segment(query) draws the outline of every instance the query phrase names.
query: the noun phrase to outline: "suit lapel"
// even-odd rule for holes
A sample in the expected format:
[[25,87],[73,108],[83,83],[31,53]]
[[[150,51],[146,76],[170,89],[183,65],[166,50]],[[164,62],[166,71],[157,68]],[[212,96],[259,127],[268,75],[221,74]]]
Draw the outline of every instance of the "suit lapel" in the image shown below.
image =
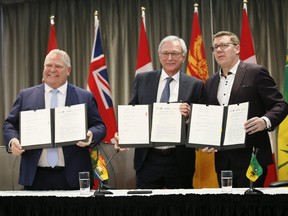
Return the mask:
[[179,78],[179,90],[178,97],[178,101],[184,101],[187,89],[187,81],[185,77],[181,75],[183,74],[180,71]]
[[66,99],[65,106],[69,106],[74,105],[78,103],[78,98],[76,92],[75,87],[68,83],[67,90],[67,94]]
[[209,98],[210,103],[219,105],[219,103],[217,97],[218,90],[220,79],[218,71],[215,75],[215,76],[211,81],[210,88],[209,88],[207,93]]
[[237,97],[238,92],[240,88],[242,82],[244,78],[246,73],[246,69],[244,64],[242,63],[244,62],[240,62],[240,63],[237,70],[233,84],[231,91],[229,102],[229,104],[231,104],[235,103],[235,100]]
[[44,87],[44,83],[40,85],[35,88],[34,95],[35,103],[36,105],[36,109],[45,109],[45,95],[44,91],[45,91]]

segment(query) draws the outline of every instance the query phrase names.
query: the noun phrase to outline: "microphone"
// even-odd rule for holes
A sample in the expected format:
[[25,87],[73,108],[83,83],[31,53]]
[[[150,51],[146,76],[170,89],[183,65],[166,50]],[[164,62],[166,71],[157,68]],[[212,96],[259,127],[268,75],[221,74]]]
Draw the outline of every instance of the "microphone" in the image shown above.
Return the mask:
[[[107,190],[103,190],[103,186],[104,186],[103,182],[104,180],[101,176],[101,175],[96,168],[95,170],[93,170],[96,175],[98,178],[100,182],[98,186],[98,189],[94,192],[94,196],[105,196],[105,194],[113,194],[113,192]],[[107,168],[113,158],[120,150],[118,149],[117,148],[114,152],[109,158],[106,164],[106,166]],[[108,188],[106,185],[105,188]],[[107,171],[108,173],[108,170]]]

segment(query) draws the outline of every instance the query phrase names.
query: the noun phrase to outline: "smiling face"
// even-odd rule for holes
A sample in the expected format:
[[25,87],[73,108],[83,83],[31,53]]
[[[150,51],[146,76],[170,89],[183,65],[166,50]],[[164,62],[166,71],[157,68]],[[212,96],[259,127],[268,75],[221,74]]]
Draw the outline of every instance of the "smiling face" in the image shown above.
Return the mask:
[[178,72],[181,66],[185,59],[185,55],[183,52],[180,42],[177,40],[174,40],[170,41],[166,41],[161,47],[161,48],[158,53],[160,62],[165,72],[170,76],[172,76]]
[[71,67],[66,65],[65,63],[63,55],[59,53],[49,53],[46,58],[44,64],[43,77],[46,84],[55,89],[60,87],[60,86],[64,85],[67,80],[68,76],[69,76],[71,71]]

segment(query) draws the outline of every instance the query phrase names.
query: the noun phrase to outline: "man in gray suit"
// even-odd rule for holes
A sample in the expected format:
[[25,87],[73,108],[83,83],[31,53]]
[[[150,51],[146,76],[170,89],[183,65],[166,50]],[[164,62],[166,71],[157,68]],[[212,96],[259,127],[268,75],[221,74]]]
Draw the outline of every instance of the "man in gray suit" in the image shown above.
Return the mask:
[[[151,104],[161,101],[161,95],[166,84],[167,78],[172,77],[170,84],[170,93],[169,102],[182,102],[180,109],[181,113],[187,118],[190,110],[189,104],[201,102],[203,95],[203,82],[180,71],[180,68],[186,59],[187,49],[185,42],[180,38],[176,36],[167,36],[160,42],[158,50],[159,59],[162,66],[161,70],[146,72],[137,74],[134,81],[132,95],[129,105],[140,104]],[[191,148],[186,148],[185,145],[179,145],[175,146],[169,146],[153,148],[136,148],[134,158],[134,168],[136,171],[136,180],[137,188],[161,189],[164,188],[192,188],[192,180],[195,169],[195,149]]]
[[[56,49],[51,51],[45,58],[43,74],[44,83],[20,91],[14,104],[12,110],[9,114],[4,123],[3,130],[4,138],[8,153],[21,157],[19,183],[24,185],[24,189],[31,190],[73,190],[79,188],[78,172],[83,171],[91,171],[90,177],[93,178],[89,147],[92,147],[99,143],[106,135],[106,128],[99,114],[97,104],[92,94],[85,90],[77,87],[68,83],[67,79],[71,72],[71,66],[70,59],[67,53],[61,50]],[[52,95],[52,90],[57,90],[58,106],[69,106],[79,104],[87,104],[87,116],[88,124],[87,141],[81,141],[73,145],[61,147],[54,149],[43,149],[23,150],[19,138],[19,119],[21,111],[50,108],[50,104]],[[49,162],[48,150],[55,150],[56,154],[55,163],[53,166]]]
[[[213,36],[213,50],[215,59],[220,66],[220,70],[212,76],[206,80],[205,88],[208,96],[207,99],[207,104],[226,106],[230,104],[235,104],[245,102],[249,102],[249,106],[248,119],[243,126],[247,134],[245,143],[247,147],[239,149],[220,151],[215,154],[215,164],[219,185],[221,180],[220,176],[221,170],[228,169],[233,171],[233,187],[249,187],[249,180],[246,176],[246,172],[250,162],[253,147],[258,150],[257,158],[263,169],[263,173],[253,185],[257,187],[263,187],[267,172],[267,166],[273,163],[270,142],[268,132],[277,127],[286,116],[288,111],[287,105],[267,69],[262,66],[255,64],[243,62],[239,60],[240,46],[239,39],[234,33],[226,31],[221,31]],[[213,149],[203,149],[203,151],[211,152]]]

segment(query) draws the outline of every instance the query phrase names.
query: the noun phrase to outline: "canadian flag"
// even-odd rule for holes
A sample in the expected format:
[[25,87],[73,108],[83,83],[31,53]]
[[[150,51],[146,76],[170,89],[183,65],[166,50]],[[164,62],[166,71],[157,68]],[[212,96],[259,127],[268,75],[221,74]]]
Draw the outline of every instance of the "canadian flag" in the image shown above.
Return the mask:
[[[245,62],[253,63],[257,64],[256,59],[254,48],[251,31],[250,32],[250,27],[248,18],[247,13],[247,5],[245,2],[244,4],[242,16],[242,26],[240,40],[240,59]],[[271,146],[272,150],[272,154],[274,162],[274,163],[268,166],[268,172],[264,185],[266,187],[268,187],[270,183],[277,180],[277,175],[275,161],[275,155],[276,145],[274,141],[273,143],[272,135],[273,134],[269,133]]]
[[138,56],[137,60],[135,76],[138,74],[136,73],[147,71],[152,71],[153,69],[150,53],[147,36],[146,34],[145,17],[145,11],[142,7],[142,18],[140,28],[140,34],[138,48]]

